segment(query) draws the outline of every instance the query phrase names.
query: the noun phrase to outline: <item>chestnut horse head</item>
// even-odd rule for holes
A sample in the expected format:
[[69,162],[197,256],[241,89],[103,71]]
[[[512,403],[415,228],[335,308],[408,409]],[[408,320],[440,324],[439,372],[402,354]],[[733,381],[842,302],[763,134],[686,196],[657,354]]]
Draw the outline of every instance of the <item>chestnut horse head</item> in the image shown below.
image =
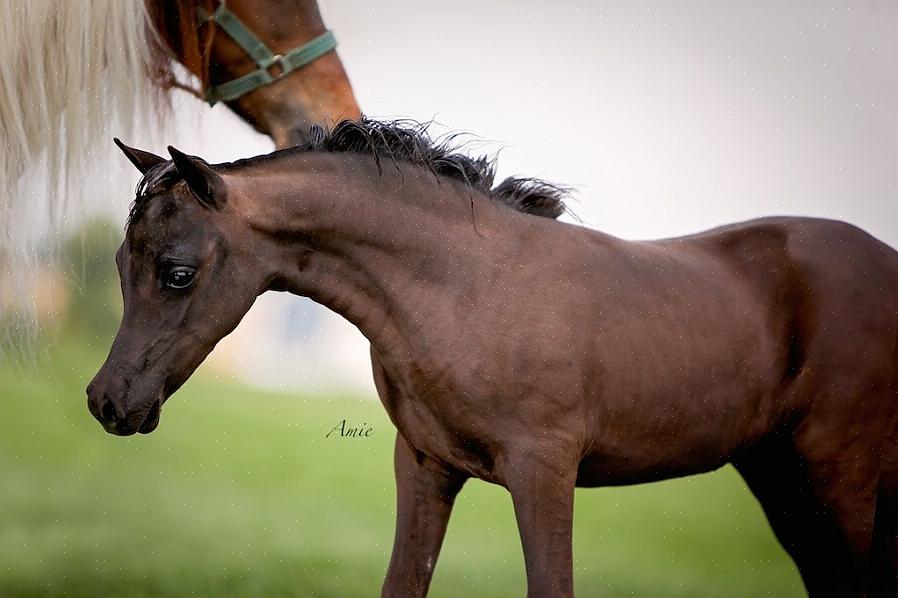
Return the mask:
[[[303,0],[287,3],[276,0],[232,0],[228,2],[213,0],[148,0],[148,6],[165,43],[188,70],[197,77],[203,87],[201,95],[211,104],[222,100],[236,113],[260,132],[271,137],[278,148],[302,144],[311,124],[357,118],[360,114],[348,77],[335,50],[336,39],[326,28],[315,0]],[[176,85],[174,76],[169,69],[166,74],[169,81]]]

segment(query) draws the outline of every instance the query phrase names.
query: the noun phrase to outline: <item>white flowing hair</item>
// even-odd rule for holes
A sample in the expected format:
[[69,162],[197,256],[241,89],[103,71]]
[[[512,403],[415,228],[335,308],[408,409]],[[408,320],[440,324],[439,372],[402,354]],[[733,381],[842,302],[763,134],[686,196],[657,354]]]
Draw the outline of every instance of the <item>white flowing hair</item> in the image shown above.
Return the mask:
[[97,164],[113,134],[128,139],[136,132],[136,124],[160,123],[169,97],[158,81],[159,64],[166,59],[144,0],[1,0],[0,5],[0,138],[6,144],[0,155],[0,351],[3,344],[20,340],[35,331],[34,287],[39,256],[51,254],[63,230],[86,214],[89,194],[97,194],[97,183],[107,177],[108,164]]

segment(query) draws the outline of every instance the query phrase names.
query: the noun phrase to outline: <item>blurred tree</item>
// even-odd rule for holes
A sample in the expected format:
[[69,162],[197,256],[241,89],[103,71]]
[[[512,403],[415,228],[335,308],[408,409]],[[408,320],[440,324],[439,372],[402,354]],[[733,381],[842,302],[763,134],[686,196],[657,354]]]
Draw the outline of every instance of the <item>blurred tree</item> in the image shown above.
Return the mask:
[[95,219],[88,222],[64,242],[63,249],[63,263],[66,290],[68,295],[67,306],[60,322],[60,331],[65,335],[77,336],[95,344],[108,344],[116,332],[121,314],[121,302],[115,258],[116,251],[121,241],[121,234],[119,226],[106,219]]

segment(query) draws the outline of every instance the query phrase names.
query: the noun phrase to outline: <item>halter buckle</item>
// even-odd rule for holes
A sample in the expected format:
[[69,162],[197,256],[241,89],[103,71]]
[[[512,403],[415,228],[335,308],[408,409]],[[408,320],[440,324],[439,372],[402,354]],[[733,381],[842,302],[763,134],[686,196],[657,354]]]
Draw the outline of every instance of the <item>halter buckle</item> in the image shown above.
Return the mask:
[[286,73],[286,69],[282,61],[284,57],[280,54],[275,54],[272,58],[270,63],[264,68],[273,79],[277,79]]

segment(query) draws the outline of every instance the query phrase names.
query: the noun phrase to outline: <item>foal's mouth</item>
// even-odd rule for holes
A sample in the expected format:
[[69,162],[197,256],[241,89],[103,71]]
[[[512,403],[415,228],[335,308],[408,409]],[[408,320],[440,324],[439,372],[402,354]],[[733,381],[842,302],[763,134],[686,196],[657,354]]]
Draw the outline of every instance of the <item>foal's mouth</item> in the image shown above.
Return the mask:
[[160,421],[162,399],[154,401],[146,417],[137,431],[141,434],[148,434],[156,429]]
[[[109,413],[105,413],[104,415],[97,418],[107,432],[119,436],[130,436],[137,433],[144,434],[148,434],[153,431],[158,427],[160,421],[162,400],[156,400],[149,406],[142,420],[136,421],[133,419],[125,419],[114,417]],[[108,407],[105,411],[112,412],[112,408]]]

